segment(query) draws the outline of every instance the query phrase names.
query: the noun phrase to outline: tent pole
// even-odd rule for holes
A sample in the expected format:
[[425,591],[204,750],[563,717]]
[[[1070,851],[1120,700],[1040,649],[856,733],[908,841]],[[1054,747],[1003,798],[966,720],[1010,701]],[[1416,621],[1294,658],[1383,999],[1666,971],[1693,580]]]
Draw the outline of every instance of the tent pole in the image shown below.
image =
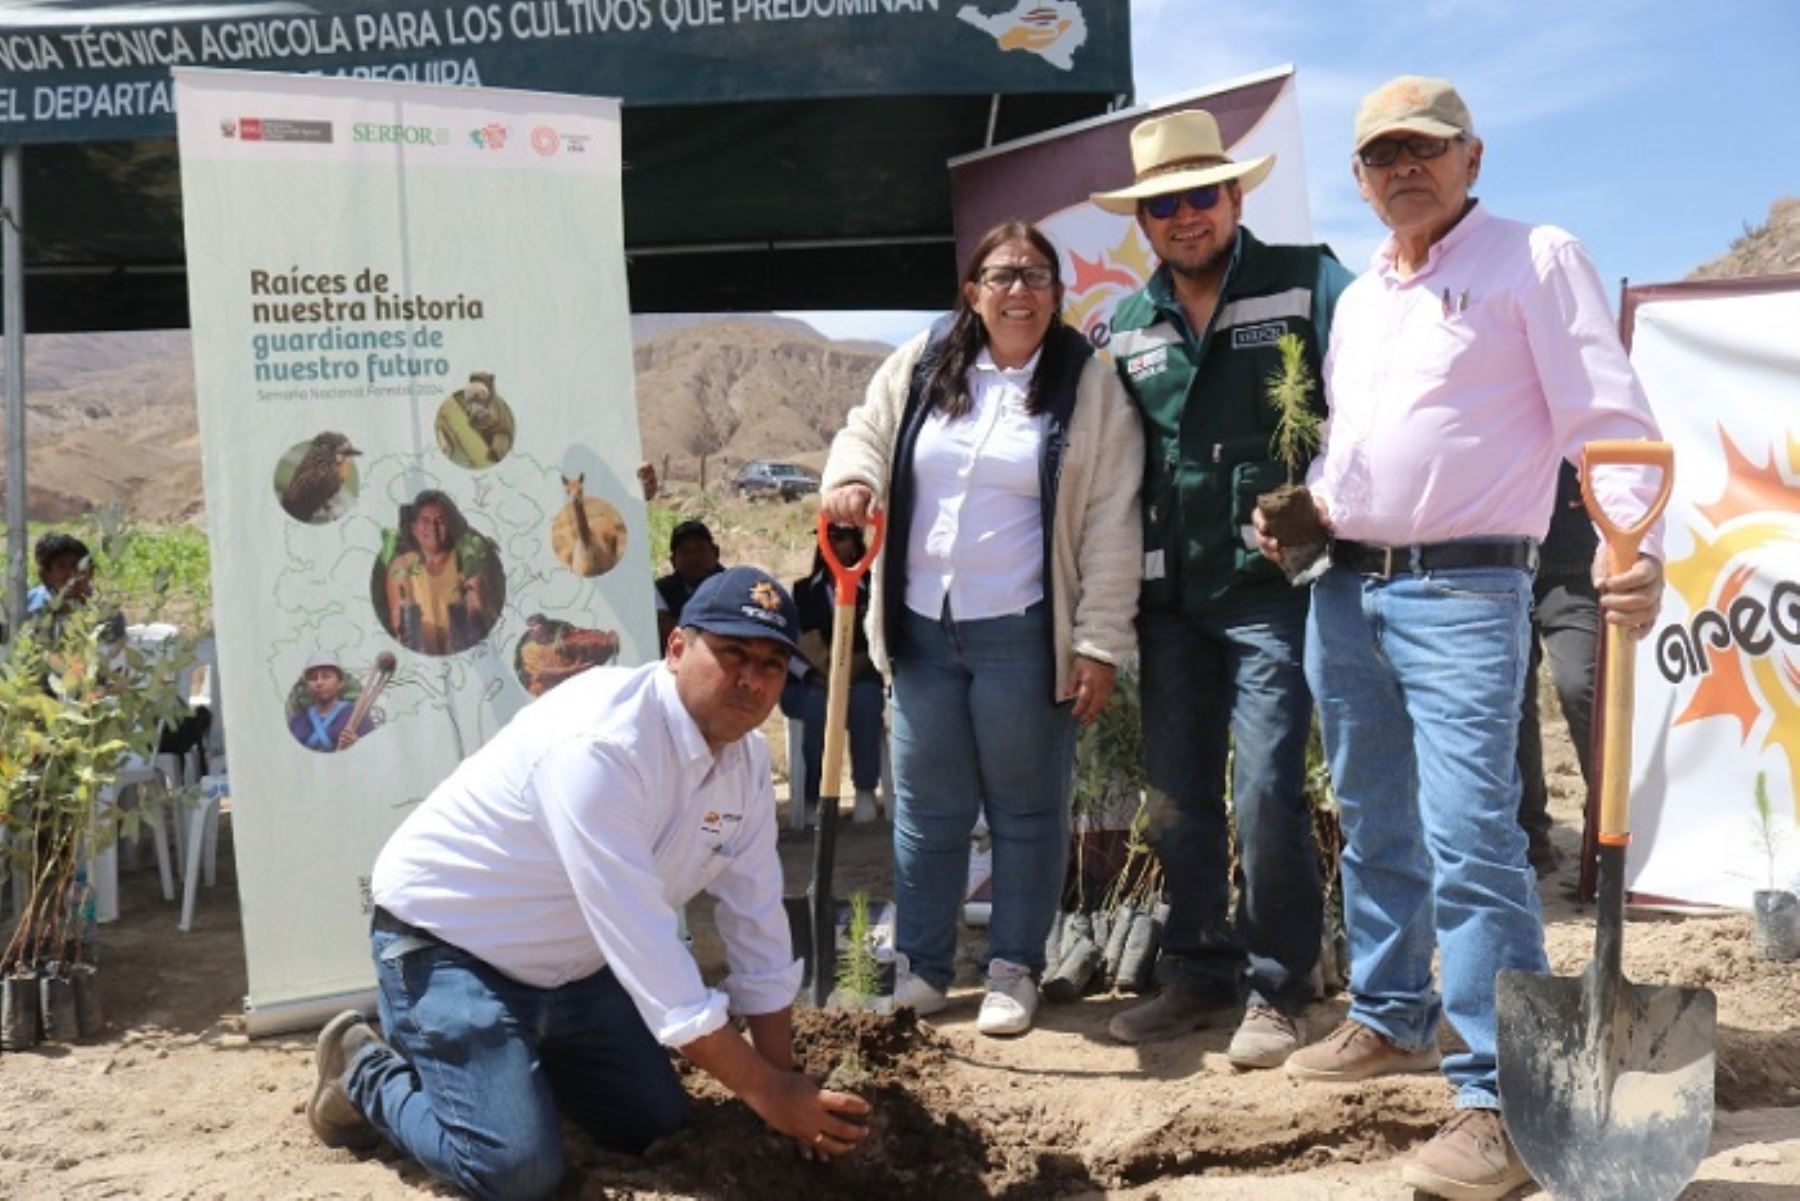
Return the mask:
[[24,373],[25,327],[22,238],[22,147],[16,144],[0,147],[0,275],[4,275],[0,299],[4,314],[5,414],[6,454],[5,518],[7,529],[7,608],[9,633],[20,629],[25,618],[26,572],[28,537],[26,506],[26,450]]

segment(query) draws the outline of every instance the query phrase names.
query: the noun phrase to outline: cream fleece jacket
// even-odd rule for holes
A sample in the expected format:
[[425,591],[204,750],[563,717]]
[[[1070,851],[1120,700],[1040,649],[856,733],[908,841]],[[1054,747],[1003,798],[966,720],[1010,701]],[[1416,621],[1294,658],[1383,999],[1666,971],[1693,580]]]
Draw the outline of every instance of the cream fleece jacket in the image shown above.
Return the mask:
[[[1056,701],[1066,692],[1076,654],[1118,667],[1136,648],[1135,623],[1142,571],[1142,524],[1139,505],[1144,453],[1141,420],[1112,367],[1096,356],[1084,365],[1070,418],[1054,516],[1050,593],[1056,666]],[[822,479],[823,490],[857,482],[871,488],[878,508],[886,502],[893,458],[913,374],[927,343],[929,332],[918,335],[889,357],[868,386],[864,402],[848,413],[845,426],[834,439]],[[867,629],[871,658],[882,674],[892,676],[881,620],[884,608],[884,568],[879,556],[873,568]]]

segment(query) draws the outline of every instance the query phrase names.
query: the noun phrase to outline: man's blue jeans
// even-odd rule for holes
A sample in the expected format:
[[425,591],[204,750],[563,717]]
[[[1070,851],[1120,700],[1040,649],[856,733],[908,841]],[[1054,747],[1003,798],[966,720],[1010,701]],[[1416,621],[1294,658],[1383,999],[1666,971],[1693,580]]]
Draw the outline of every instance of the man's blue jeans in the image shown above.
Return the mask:
[[934,620],[906,612],[903,651],[894,661],[894,710],[896,949],[907,956],[911,971],[941,991],[952,983],[958,914],[966,891],[971,831],[978,814],[985,812],[993,849],[993,897],[989,931],[989,954],[1043,972],[1045,945],[1060,899],[1069,851],[1070,804],[1076,731],[1069,705],[1055,703],[1049,607],[1041,603],[1023,614],[975,621]]
[[[1143,726],[1149,794],[1148,834],[1163,868],[1169,911],[1163,934],[1163,982],[1233,1001],[1247,990],[1249,1000],[1297,1014],[1310,998],[1310,976],[1319,956],[1322,928],[1322,884],[1304,776],[1311,707],[1302,665],[1307,594],[1297,591],[1269,604],[1203,616],[1154,611],[1141,616]],[[1242,883],[1234,934],[1230,910],[1231,831],[1225,799],[1228,746]]]
[[[860,791],[873,791],[880,783],[881,741],[885,736],[882,720],[884,692],[879,676],[851,680],[847,711],[848,741],[854,787]],[[779,704],[785,717],[803,721],[804,799],[809,807],[819,800],[828,693],[825,683],[791,679],[784,687]],[[794,765],[789,765],[790,779],[794,778]]]
[[355,1105],[387,1139],[437,1177],[474,1197],[535,1198],[552,1195],[565,1171],[560,1113],[585,1128],[602,1147],[635,1152],[683,1125],[687,1102],[666,1050],[653,1039],[625,990],[608,969],[549,991],[520,984],[474,956],[442,943],[419,944],[417,937],[377,931],[371,935],[378,982],[381,1028],[390,1048],[373,1045],[358,1054],[349,1071],[348,1092]]
[[1534,874],[1527,861],[1527,838],[1516,819],[1521,786],[1514,751],[1526,668],[1532,576],[1520,568],[1479,568],[1400,576],[1388,582],[1334,566],[1314,586],[1305,664],[1320,714],[1347,842],[1342,863],[1351,972],[1352,1016],[1402,1048],[1417,1049],[1433,1042],[1441,1005],[1432,985],[1432,948],[1441,950],[1442,1010],[1469,1048],[1443,1061],[1461,1108],[1497,1108],[1495,978],[1501,968],[1548,971]]

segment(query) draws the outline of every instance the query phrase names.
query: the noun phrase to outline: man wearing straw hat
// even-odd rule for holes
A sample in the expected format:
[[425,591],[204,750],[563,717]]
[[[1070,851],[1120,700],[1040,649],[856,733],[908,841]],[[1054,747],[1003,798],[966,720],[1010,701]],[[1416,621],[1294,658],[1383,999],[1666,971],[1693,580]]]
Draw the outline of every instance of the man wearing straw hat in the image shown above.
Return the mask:
[[[1114,314],[1112,351],[1145,423],[1144,570],[1140,619],[1145,756],[1149,788],[1149,834],[1163,868],[1169,909],[1163,932],[1162,991],[1150,1001],[1114,1017],[1111,1036],[1132,1043],[1174,1037],[1243,1014],[1227,1053],[1238,1068],[1273,1068],[1305,1040],[1301,1014],[1312,995],[1321,942],[1322,888],[1304,781],[1311,706],[1302,670],[1307,597],[1258,553],[1250,522],[1257,495],[1288,481],[1288,468],[1272,457],[1276,413],[1263,397],[1283,368],[1278,339],[1297,336],[1313,380],[1318,380],[1336,298],[1352,277],[1323,246],[1268,246],[1240,225],[1244,195],[1270,175],[1275,156],[1233,162],[1212,114],[1193,109],[1146,120],[1131,132],[1134,185],[1091,198],[1107,211],[1133,215],[1161,262],[1144,288],[1126,299]],[[1224,789],[1228,757],[1243,887],[1234,929],[1230,911],[1231,826]]]
[[[1333,530],[1332,565],[1314,584],[1306,657],[1347,842],[1342,861],[1353,1003],[1339,1028],[1287,1060],[1287,1073],[1306,1080],[1346,1081],[1438,1069],[1437,1022],[1447,1017],[1465,1045],[1441,1060],[1458,1111],[1404,1167],[1404,1182],[1430,1194],[1461,1199],[1500,1198],[1529,1179],[1498,1114],[1496,972],[1548,970],[1537,891],[1517,813],[1521,787],[1515,756],[1538,545],[1550,521],[1559,465],[1593,439],[1657,438],[1656,426],[1617,335],[1602,283],[1580,244],[1565,231],[1498,218],[1471,196],[1485,149],[1462,98],[1446,80],[1402,75],[1364,97],[1356,117],[1352,168],[1363,197],[1391,233],[1339,304],[1326,373],[1332,420],[1309,480],[1320,515]],[[1605,619],[1640,634],[1653,622],[1661,592],[1658,534],[1653,530],[1637,563],[1610,577],[1597,559],[1594,573]],[[1617,518],[1645,512],[1659,482],[1651,469],[1619,466],[1595,474],[1598,499]]]

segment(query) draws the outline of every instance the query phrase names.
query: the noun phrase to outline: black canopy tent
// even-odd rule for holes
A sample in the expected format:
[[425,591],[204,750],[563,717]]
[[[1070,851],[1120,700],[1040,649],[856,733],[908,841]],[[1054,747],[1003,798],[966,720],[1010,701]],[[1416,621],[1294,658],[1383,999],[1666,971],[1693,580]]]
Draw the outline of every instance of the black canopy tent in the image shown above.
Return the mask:
[[106,4],[47,0],[0,7],[0,145],[23,145],[24,314],[31,332],[187,326],[178,172],[166,96],[169,65],[181,63],[410,78],[622,96],[625,235],[632,306],[642,312],[844,308],[936,308],[946,303],[955,267],[946,160],[974,149],[1085,119],[1131,99],[1127,0],[528,0],[374,5],[361,1]]

